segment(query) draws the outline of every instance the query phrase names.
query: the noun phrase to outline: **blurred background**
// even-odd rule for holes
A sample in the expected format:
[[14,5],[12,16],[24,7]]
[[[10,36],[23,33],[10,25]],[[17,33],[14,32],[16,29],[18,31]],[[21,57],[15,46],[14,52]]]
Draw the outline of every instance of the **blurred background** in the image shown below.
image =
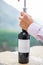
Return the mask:
[[[21,30],[21,28],[19,27],[19,21],[18,18],[20,14],[20,11],[17,9],[8,4],[4,0],[0,0],[0,53],[1,51],[16,51],[18,47],[18,35]],[[35,45],[43,45],[43,43],[40,42],[40,41],[38,41],[33,37],[32,36],[30,37],[30,47],[35,46]],[[36,13],[35,12],[37,11],[35,10],[35,12],[33,10],[31,7],[30,9],[32,12],[29,11],[29,9],[28,10],[31,15],[34,15],[33,18],[36,20],[37,20],[37,24],[40,20],[39,19],[40,17],[42,18],[41,20],[43,19],[40,14],[40,17],[38,18],[39,15],[39,13],[36,15]],[[12,3],[14,0],[12,0]],[[34,18],[35,16],[36,18]],[[37,17],[38,19],[36,19]],[[35,13],[35,15],[34,14]],[[32,1],[32,0],[31,0]],[[34,1],[34,0],[33,0]],[[36,8],[37,8],[37,7]],[[33,13],[34,12],[34,13]],[[36,16],[35,15],[36,15]],[[37,16],[38,15],[38,16]],[[42,23],[41,24],[42,24]]]

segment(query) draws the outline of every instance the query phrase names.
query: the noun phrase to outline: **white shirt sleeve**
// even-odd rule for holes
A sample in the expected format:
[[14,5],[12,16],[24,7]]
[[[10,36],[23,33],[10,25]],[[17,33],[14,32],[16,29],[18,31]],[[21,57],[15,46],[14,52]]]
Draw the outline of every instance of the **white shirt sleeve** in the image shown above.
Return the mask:
[[43,27],[35,23],[33,23],[28,27],[27,32],[38,40],[42,41],[43,43]]

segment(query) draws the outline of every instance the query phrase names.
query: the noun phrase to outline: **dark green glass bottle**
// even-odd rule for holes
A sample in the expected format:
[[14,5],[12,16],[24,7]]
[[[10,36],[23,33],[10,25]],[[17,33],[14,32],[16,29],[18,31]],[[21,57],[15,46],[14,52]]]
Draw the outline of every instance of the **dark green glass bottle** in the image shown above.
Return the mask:
[[18,35],[18,62],[24,64],[28,63],[29,61],[29,56],[30,44],[30,36],[25,30],[21,30],[23,31]]

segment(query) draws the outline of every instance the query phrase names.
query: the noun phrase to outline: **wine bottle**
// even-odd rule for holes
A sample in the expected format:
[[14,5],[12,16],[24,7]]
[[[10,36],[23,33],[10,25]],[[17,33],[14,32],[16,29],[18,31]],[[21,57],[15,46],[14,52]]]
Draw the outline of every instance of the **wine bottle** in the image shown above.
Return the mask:
[[[18,36],[18,62],[22,64],[27,64],[29,61],[29,57],[30,45],[30,36],[27,31],[26,31],[22,29],[22,31]],[[24,6],[23,11],[26,12],[26,0],[24,0]]]
[[18,36],[18,62],[24,64],[28,63],[29,61],[29,56],[30,44],[30,35],[26,32],[28,31],[23,30],[22,31]]

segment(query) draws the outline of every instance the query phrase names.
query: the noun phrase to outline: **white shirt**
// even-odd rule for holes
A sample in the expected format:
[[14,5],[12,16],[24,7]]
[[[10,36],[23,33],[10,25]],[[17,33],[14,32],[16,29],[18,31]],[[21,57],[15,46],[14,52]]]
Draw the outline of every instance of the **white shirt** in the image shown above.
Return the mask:
[[35,23],[33,23],[28,27],[27,32],[38,40],[41,40],[39,41],[43,42],[43,26],[41,26]]

